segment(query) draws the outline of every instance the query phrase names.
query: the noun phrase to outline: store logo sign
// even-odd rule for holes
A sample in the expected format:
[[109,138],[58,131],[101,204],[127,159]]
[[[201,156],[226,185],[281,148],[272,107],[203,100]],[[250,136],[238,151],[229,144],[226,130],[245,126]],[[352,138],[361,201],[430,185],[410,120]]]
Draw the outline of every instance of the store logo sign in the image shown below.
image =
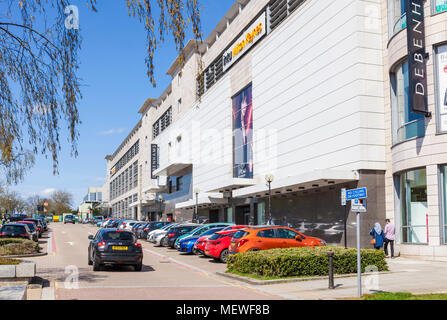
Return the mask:
[[425,48],[425,33],[424,10],[424,0],[409,0],[406,7],[407,25],[408,62],[409,66],[410,104],[412,112],[423,114],[428,116],[427,87],[427,77],[426,58],[427,56]]
[[158,145],[156,144],[151,144],[151,177],[152,179],[156,179],[156,178],[153,174],[154,171],[159,168],[158,148]]
[[244,31],[242,36],[223,54],[223,70],[224,72],[230,67],[246,52],[266,34],[266,14],[264,11],[256,20],[253,24]]

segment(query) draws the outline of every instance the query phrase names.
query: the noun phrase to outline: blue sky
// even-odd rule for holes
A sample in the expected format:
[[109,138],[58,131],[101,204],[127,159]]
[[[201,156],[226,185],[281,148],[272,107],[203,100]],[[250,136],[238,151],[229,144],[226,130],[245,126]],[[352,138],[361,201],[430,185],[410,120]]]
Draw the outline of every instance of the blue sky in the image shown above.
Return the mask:
[[[71,146],[67,143],[63,145],[59,164],[59,175],[52,175],[52,161],[41,156],[37,157],[35,165],[25,178],[24,182],[10,188],[20,192],[24,198],[34,194],[48,195],[55,190],[66,190],[74,195],[74,207],[80,204],[89,186],[101,186],[105,183],[106,165],[105,156],[112,153],[140,119],[138,111],[147,98],[160,96],[170,82],[170,76],[165,74],[177,55],[174,44],[170,38],[166,38],[166,42],[158,48],[154,59],[157,87],[153,88],[148,79],[144,62],[146,44],[144,27],[134,18],[128,16],[125,0],[98,0],[98,13],[94,13],[85,6],[85,0],[73,0],[72,4],[77,5],[79,9],[79,19],[83,42],[80,54],[81,67],[79,73],[83,81],[82,93],[83,98],[79,105],[79,110],[82,123],[79,127],[80,135],[77,159],[70,156]],[[205,39],[234,2],[234,0],[201,0],[202,12],[202,30]],[[185,42],[193,36],[190,32]]]

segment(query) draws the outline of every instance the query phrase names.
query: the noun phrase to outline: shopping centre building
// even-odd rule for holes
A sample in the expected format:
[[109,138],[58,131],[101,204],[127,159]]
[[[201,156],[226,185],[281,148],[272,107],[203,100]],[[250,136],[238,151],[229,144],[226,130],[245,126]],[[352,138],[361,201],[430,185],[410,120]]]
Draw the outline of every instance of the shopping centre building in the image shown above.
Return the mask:
[[409,99],[406,60],[408,56],[404,0],[340,0],[331,2],[314,0],[237,0],[203,42],[190,41],[184,49],[184,65],[180,69],[178,60],[174,61],[167,72],[173,79],[160,97],[149,98],[139,109],[141,120],[113,154],[107,156],[107,179],[113,215],[137,219],[186,221],[197,217],[201,221],[288,225],[306,234],[321,237],[329,243],[355,246],[356,228],[355,213],[350,213],[350,206],[341,206],[341,190],[368,187],[367,212],[361,216],[362,246],[369,247],[369,232],[375,223],[389,218],[396,224],[398,249],[401,253],[447,259],[445,206],[447,150],[447,114],[444,104],[445,87],[441,87],[447,62],[442,44],[447,41],[445,4],[425,2],[426,49],[429,54],[427,69],[428,114],[413,114],[405,102]]

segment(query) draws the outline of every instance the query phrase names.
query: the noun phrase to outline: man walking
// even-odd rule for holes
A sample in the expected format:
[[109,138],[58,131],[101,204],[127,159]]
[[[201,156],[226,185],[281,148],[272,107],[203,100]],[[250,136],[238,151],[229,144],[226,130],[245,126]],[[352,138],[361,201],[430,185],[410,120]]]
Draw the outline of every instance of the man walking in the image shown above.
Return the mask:
[[385,236],[384,252],[388,258],[388,244],[390,244],[391,252],[391,258],[394,258],[394,249],[395,231],[395,227],[393,223],[391,223],[390,219],[386,219],[386,224],[384,232]]

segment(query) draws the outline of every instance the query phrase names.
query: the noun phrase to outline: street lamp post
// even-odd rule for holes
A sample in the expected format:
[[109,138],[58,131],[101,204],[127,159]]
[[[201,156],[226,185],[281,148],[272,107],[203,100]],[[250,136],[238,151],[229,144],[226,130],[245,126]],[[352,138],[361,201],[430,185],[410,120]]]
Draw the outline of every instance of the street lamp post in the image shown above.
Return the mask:
[[265,177],[265,181],[267,182],[269,189],[269,199],[268,216],[269,214],[268,224],[271,224],[272,220],[271,211],[271,183],[273,182],[274,178],[273,174],[267,174]]
[[158,196],[159,204],[159,219],[160,221],[163,214],[162,211],[162,206],[163,196],[161,195]]
[[198,219],[198,194],[200,193],[200,189],[196,188],[194,191],[194,192],[196,196],[196,202],[194,214],[193,221],[194,222],[196,223]]

